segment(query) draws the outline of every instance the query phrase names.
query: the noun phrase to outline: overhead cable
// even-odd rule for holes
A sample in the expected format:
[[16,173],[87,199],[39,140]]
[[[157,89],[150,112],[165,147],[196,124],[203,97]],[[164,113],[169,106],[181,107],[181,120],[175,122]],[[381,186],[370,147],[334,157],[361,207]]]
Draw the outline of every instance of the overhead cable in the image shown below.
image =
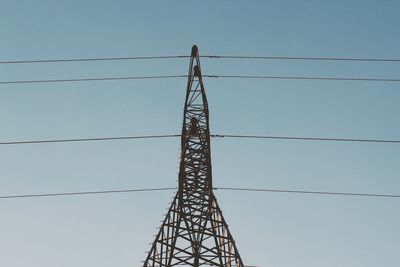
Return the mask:
[[[400,82],[400,79],[394,78],[375,78],[353,77],[329,77],[295,76],[271,76],[249,75],[213,75],[207,74],[201,76],[204,78],[218,78],[251,79],[268,79],[291,80],[318,80],[341,81],[352,81],[375,82]],[[0,81],[0,85],[11,84],[21,84],[44,83],[53,83],[76,82],[103,81],[120,80],[139,80],[160,79],[183,78],[187,78],[187,75],[160,75],[158,76],[131,76],[109,77],[76,78],[66,79],[52,79],[30,80],[22,80],[4,81]]]
[[215,135],[211,135],[211,137],[222,138],[232,138],[255,139],[271,139],[290,140],[313,141],[324,141],[347,142],[359,142],[382,143],[400,143],[400,140],[396,140],[374,139],[365,139],[343,138],[334,138],[314,137],[310,137],[288,136],[278,136],[256,135],[243,135],[221,134],[213,134]]
[[400,82],[400,79],[394,78],[376,78],[354,77],[324,77],[302,76],[282,76],[248,75],[209,75],[205,74],[207,75],[203,75],[203,77],[212,78],[224,78],[247,79],[267,79],[290,80],[319,80],[342,81],[354,81],[375,82]]
[[24,198],[48,197],[67,196],[82,195],[103,194],[124,193],[140,192],[144,192],[159,191],[173,190],[177,188],[175,187],[165,187],[163,188],[157,188],[135,189],[128,189],[114,190],[92,191],[70,192],[52,193],[34,194],[20,195],[16,195],[0,196],[0,199]]
[[[366,197],[387,198],[400,198],[400,195],[396,194],[387,194],[365,193],[342,192],[322,191],[313,191],[297,190],[275,189],[246,188],[236,187],[213,187],[213,189],[218,190],[237,191],[260,192],[281,193],[304,194],[321,195],[344,196]],[[177,187],[164,187],[160,188],[131,189],[110,190],[94,191],[80,191],[70,192],[50,193],[15,195],[6,195],[0,196],[0,199],[29,198],[49,197],[72,196],[84,195],[103,194],[130,193],[137,192],[167,191],[173,190],[177,190]]]
[[[345,142],[356,142],[379,143],[400,143],[400,140],[378,139],[365,139],[343,138],[335,138],[313,137],[286,136],[278,136],[256,135],[243,135],[221,134],[211,134],[210,137],[215,138],[229,138],[252,139],[270,139],[287,140],[310,141],[322,141]],[[180,134],[166,134],[164,135],[152,135],[130,136],[108,137],[79,138],[73,139],[43,139],[31,140],[9,141],[4,141],[0,142],[0,145],[18,145],[29,144],[52,143],[79,142],[98,141],[126,140],[133,139],[152,139],[165,138],[180,137]]]
[[400,198],[400,195],[394,194],[386,194],[364,193],[341,192],[317,191],[294,190],[272,189],[249,188],[227,187],[214,187],[215,190],[221,190],[238,191],[259,192],[285,193],[304,194],[326,195],[348,196],[369,197],[395,198]]
[[0,142],[0,145],[15,145],[28,144],[49,143],[54,143],[75,142],[100,141],[122,140],[135,139],[152,139],[176,137],[180,137],[182,135],[176,134],[168,134],[164,135],[151,135],[135,136],[131,136],[109,137],[103,137],[87,138],[65,139],[58,139],[36,140],[16,141]]
[[67,58],[61,59],[49,59],[27,60],[16,60],[4,61],[0,61],[0,64],[20,64],[43,63],[51,63],[74,62],[79,62],[102,61],[114,61],[137,60],[141,60],[164,59],[173,59],[186,58],[190,58],[190,56],[178,55],[173,55],[169,56],[150,56],[128,57],[110,57],[88,58],[75,58],[65,59]]
[[[302,61],[338,61],[373,62],[400,62],[400,59],[390,58],[369,58],[347,57],[306,57],[284,56],[257,56],[235,55],[203,55],[199,58],[218,59],[245,59],[268,60],[279,60]],[[44,63],[52,63],[75,62],[107,61],[119,61],[142,60],[172,59],[180,59],[191,58],[187,55],[167,55],[165,56],[138,56],[116,57],[104,57],[82,58],[67,58],[45,59],[21,60],[6,60],[0,61],[0,64],[21,64]]]
[[99,81],[124,80],[133,80],[154,79],[160,79],[181,78],[187,78],[187,75],[161,75],[159,76],[136,76],[114,77],[103,77],[83,78],[61,79],[54,79],[32,80],[24,80],[4,81],[0,81],[0,84],[21,84],[42,83],[50,83],[71,82],[78,82]]
[[358,58],[352,57],[354,58],[348,57],[350,58],[342,57],[301,57],[279,56],[250,56],[230,55],[218,55],[214,56],[201,56],[199,57],[204,57],[220,59],[250,59],[273,60],[286,60],[309,61],[350,61],[373,62],[400,62],[400,59],[382,58]]

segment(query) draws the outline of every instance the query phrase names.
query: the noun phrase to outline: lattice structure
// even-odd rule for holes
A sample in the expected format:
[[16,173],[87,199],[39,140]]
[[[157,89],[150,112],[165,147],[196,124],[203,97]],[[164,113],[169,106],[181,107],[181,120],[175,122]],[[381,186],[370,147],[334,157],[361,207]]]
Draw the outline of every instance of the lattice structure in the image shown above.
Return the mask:
[[144,267],[173,266],[231,266],[240,267],[244,266],[237,249],[212,190],[211,154],[210,149],[209,114],[206,95],[202,80],[199,56],[197,47],[193,46],[191,55],[184,112],[181,141],[181,156],[179,178],[179,188],[170,208],[144,263]]

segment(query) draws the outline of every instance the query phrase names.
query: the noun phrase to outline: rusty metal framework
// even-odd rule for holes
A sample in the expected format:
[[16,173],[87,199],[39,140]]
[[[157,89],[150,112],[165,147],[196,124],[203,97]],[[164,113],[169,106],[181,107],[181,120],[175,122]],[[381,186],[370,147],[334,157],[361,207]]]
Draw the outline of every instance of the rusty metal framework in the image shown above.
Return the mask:
[[240,267],[244,266],[234,241],[222,214],[212,190],[212,180],[208,105],[202,78],[198,51],[197,47],[193,45],[190,61],[181,139],[181,154],[178,191],[161,226],[144,263],[144,267],[179,266],[231,266]]

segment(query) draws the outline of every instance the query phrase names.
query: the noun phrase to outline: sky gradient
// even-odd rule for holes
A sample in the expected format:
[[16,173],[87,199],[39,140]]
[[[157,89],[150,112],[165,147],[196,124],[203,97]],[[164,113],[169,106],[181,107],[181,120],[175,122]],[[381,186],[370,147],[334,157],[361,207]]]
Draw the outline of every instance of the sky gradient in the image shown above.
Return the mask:
[[[198,44],[200,55],[239,55],[382,58],[400,59],[400,1],[100,1],[0,0],[0,61],[34,59],[177,55],[189,55],[193,44]],[[217,198],[245,264],[266,267],[400,267],[400,226],[399,199],[392,199],[216,191]],[[10,267],[138,267],[145,258],[174,191],[47,198],[0,200],[0,265]],[[385,139],[400,139],[400,83],[327,81],[204,79],[210,110],[210,127],[213,134],[244,134]],[[0,140],[5,141],[180,133],[186,83],[184,79],[14,85],[0,85]],[[213,182],[215,186],[229,186],[278,189],[335,191],[400,194],[400,144],[386,144],[226,139],[212,139]],[[0,195],[135,188],[170,187],[177,184],[180,139],[164,139],[0,146]],[[201,60],[203,74],[372,77],[377,78],[400,78],[400,63],[332,62],[205,59]],[[188,74],[188,59],[167,60],[41,64],[0,65],[0,81],[111,76],[176,75]]]

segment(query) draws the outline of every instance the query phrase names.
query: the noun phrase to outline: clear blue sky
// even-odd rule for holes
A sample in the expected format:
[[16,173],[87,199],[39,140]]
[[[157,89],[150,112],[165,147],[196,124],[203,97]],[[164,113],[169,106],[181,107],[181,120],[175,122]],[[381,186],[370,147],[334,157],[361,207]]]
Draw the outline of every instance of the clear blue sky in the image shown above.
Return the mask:
[[[93,1],[22,1],[0,0],[0,60],[189,54],[192,45],[197,43],[201,54],[400,58],[400,1]],[[266,267],[400,267],[400,200],[217,191],[218,200],[235,239],[245,264]],[[0,200],[0,265],[10,267],[137,267],[144,260],[173,192],[162,192],[50,198]],[[364,138],[400,139],[400,83],[205,79],[209,101],[212,133],[284,135]],[[186,79],[170,80],[120,81],[53,84],[0,85],[0,141],[19,140],[180,133]],[[216,139],[212,141],[214,185],[219,186],[258,187],[278,189],[400,193],[400,146],[395,144],[342,143],[267,140],[263,141]],[[0,146],[0,195],[112,189],[176,186],[179,139],[164,139],[9,146]],[[351,76],[400,78],[400,63],[366,63],[218,60],[202,59],[203,73],[216,74],[335,76]],[[145,61],[17,65],[0,65],[0,80],[51,79],[101,76],[172,75],[187,74],[188,60]]]

